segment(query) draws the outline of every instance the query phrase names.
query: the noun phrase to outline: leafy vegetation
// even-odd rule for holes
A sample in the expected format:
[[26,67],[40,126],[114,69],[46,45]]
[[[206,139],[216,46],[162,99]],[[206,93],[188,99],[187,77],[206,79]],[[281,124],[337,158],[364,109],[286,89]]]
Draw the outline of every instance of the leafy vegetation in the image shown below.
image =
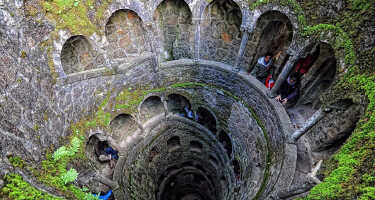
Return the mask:
[[62,183],[66,185],[67,184],[75,181],[78,176],[78,172],[73,168],[71,168],[71,169],[63,174],[62,175],[60,178],[61,178]]
[[306,199],[310,200],[327,199],[359,199],[364,200],[375,199],[375,171],[373,170],[375,167],[375,113],[375,75],[357,75],[350,78],[349,82],[354,87],[358,87],[366,92],[366,94],[370,101],[365,115],[348,141],[334,157],[329,162],[334,163],[332,168],[330,168],[328,172],[324,172],[328,175],[321,184],[317,185],[311,190],[310,194]]
[[30,185],[29,183],[25,182],[21,176],[17,174],[9,174],[5,176],[6,185],[2,188],[2,189],[0,193],[0,197],[3,195],[15,200],[33,200],[37,199],[52,200],[59,200],[62,198],[55,197],[48,194],[39,190],[38,190]]
[[25,166],[25,162],[21,157],[17,156],[10,156],[8,159],[10,163],[11,163],[13,167],[22,168],[26,167]]
[[[108,7],[111,0],[106,0],[102,1],[98,4],[93,0],[41,0],[40,3],[44,11],[49,19],[53,20],[56,24],[56,29],[58,30],[63,29],[70,30],[73,34],[78,35],[76,34],[90,35],[97,31],[98,27],[95,22],[99,22],[103,20],[104,14],[104,10]],[[95,18],[89,18],[89,11],[95,11]],[[101,6],[93,6],[95,5],[99,5]]]

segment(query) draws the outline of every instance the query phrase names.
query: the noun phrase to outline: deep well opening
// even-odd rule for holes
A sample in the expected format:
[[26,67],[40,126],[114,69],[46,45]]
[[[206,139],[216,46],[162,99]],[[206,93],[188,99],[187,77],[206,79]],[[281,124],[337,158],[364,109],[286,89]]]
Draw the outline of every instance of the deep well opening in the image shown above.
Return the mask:
[[189,5],[183,0],[164,0],[157,8],[153,16],[153,19],[156,23],[157,29],[155,34],[159,36],[159,50],[160,56],[162,60],[175,60],[183,58],[192,58],[192,47],[194,35],[194,27],[192,24],[192,14],[190,10]]
[[[358,124],[365,127],[359,129],[360,134],[353,135],[354,141],[369,149],[364,138],[374,113],[363,110],[369,102],[365,94],[353,90],[362,89],[371,92],[372,80],[359,75],[346,80],[346,75],[353,72],[352,62],[364,69],[370,61],[361,62],[363,55],[354,56],[352,52],[372,47],[371,37],[362,36],[364,30],[354,37],[341,22],[312,27],[313,23],[321,20],[319,16],[306,16],[306,30],[302,11],[311,14],[309,6],[272,1],[210,0],[178,0],[78,1],[62,1],[44,0],[40,6],[34,7],[32,2],[25,2],[21,11],[19,2],[8,1],[6,6],[0,1],[0,31],[0,66],[6,71],[0,71],[0,170],[0,198],[11,199],[18,195],[30,196],[28,188],[20,192],[4,174],[13,173],[22,175],[24,183],[17,179],[23,188],[25,182],[43,192],[69,199],[79,199],[86,194],[114,192],[110,198],[134,200],[254,200],[294,198],[310,190],[312,186],[321,181],[314,174],[318,168],[344,144]],[[244,70],[251,70],[266,52],[270,52],[273,60],[273,73],[267,76],[275,82],[286,84],[297,73],[298,93],[283,106],[282,101],[274,99],[282,93],[266,87]],[[75,169],[79,175],[66,183],[65,178]],[[321,6],[317,12],[332,14],[332,9]],[[346,3],[342,12],[334,9],[337,19],[348,10]],[[363,39],[364,42],[351,41],[346,38]],[[300,138],[294,138],[296,133],[304,133]],[[358,86],[346,87],[358,82]],[[314,31],[314,36],[305,36]]]
[[95,55],[93,51],[92,47],[88,40],[85,37],[81,35],[76,35],[78,36],[73,36],[68,39],[64,44],[61,51],[61,63],[65,73],[68,74],[79,72],[96,68],[96,67],[93,62]]
[[204,59],[217,61],[230,64],[234,64],[235,59],[241,42],[242,34],[240,30],[242,19],[242,13],[238,5],[234,1],[230,0],[214,0],[207,6],[203,15],[203,20],[201,25],[201,29],[200,56]]

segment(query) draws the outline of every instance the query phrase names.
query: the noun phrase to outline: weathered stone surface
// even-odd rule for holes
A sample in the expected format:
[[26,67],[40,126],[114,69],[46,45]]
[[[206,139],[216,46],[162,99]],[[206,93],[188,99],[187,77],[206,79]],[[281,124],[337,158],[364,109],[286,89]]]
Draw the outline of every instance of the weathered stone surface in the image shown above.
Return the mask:
[[[267,4],[250,12],[248,2],[240,0],[230,1],[217,0],[208,2],[204,0],[111,1],[100,19],[95,19],[95,8],[88,8],[89,18],[101,28],[93,35],[82,35],[70,30],[59,30],[42,11],[35,13],[35,9],[42,9],[36,1],[0,1],[0,174],[19,173],[29,182],[39,189],[54,194],[60,194],[58,190],[44,187],[37,183],[27,169],[15,169],[10,163],[8,157],[12,155],[19,156],[31,166],[40,166],[40,162],[45,159],[45,153],[52,145],[56,150],[71,133],[70,127],[80,120],[92,117],[105,98],[115,99],[123,90],[133,91],[138,88],[143,92],[156,88],[136,105],[138,110],[112,117],[109,132],[104,133],[118,143],[120,153],[116,168],[109,168],[108,162],[98,163],[96,152],[87,151],[91,166],[86,166],[82,163],[72,163],[68,166],[77,168],[80,174],[76,184],[80,187],[88,187],[92,193],[110,189],[108,185],[94,181],[94,177],[100,174],[120,185],[115,194],[116,198],[161,199],[170,195],[177,198],[181,188],[196,189],[196,195],[184,193],[182,198],[215,199],[250,199],[257,196],[261,199],[282,198],[292,198],[309,190],[313,184],[306,177],[317,160],[328,158],[351,133],[363,111],[363,106],[355,104],[347,105],[341,110],[337,108],[308,132],[296,145],[287,143],[291,132],[291,123],[283,107],[268,96],[268,90],[256,80],[243,72],[233,73],[236,58],[242,70],[248,70],[267,50],[279,55],[275,61],[276,75],[281,73],[290,56],[303,57],[311,53],[312,41],[299,38],[300,31],[296,14],[288,8],[273,4]],[[320,107],[320,94],[328,89],[339,73],[344,73],[347,69],[339,66],[344,60],[333,51],[334,38],[328,35],[327,41],[321,42],[319,58],[315,62],[310,71],[303,76],[299,105],[312,104],[311,109]],[[321,5],[315,10],[329,21],[338,16],[345,6],[342,0],[335,0]],[[372,21],[367,21],[361,29],[359,49],[370,52],[374,45],[374,30]],[[237,54],[245,30],[250,35],[243,58]],[[171,93],[186,97],[188,103],[178,103],[167,98]],[[120,111],[110,104],[105,112],[115,113]],[[336,54],[331,64],[325,62]],[[193,86],[176,84],[200,83]],[[100,128],[94,127],[87,136]],[[0,178],[0,188],[5,184]]]

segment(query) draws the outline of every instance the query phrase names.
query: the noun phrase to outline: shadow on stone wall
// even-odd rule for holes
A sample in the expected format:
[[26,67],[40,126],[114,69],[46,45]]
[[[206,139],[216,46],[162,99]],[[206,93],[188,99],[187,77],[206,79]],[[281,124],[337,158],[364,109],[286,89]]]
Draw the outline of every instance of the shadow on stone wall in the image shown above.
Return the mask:
[[76,35],[78,36],[73,36],[68,39],[64,44],[61,53],[61,63],[65,73],[68,74],[84,71],[96,68],[95,64],[94,63],[95,53],[92,48],[91,44],[89,42],[85,37],[81,35]]
[[192,58],[192,46],[194,37],[194,33],[192,23],[192,14],[188,5],[182,0],[165,0],[158,6],[154,14],[153,18],[157,25],[156,34],[155,34],[159,41],[159,48],[161,60],[177,60],[183,58]]
[[241,41],[242,35],[240,29],[242,21],[242,14],[240,9],[238,5],[234,2],[230,0],[229,1],[223,0],[215,0],[209,4],[205,10],[202,23],[201,24],[201,39],[200,54],[201,58],[209,60],[213,60],[229,64],[234,64],[238,51]]
[[107,48],[109,57],[112,60],[120,62],[126,61],[127,58],[137,57],[145,52],[150,51],[150,45],[147,44],[145,38],[146,35],[143,27],[143,23],[138,15],[134,11],[122,9],[114,12],[107,22],[105,31],[106,35],[109,45]]

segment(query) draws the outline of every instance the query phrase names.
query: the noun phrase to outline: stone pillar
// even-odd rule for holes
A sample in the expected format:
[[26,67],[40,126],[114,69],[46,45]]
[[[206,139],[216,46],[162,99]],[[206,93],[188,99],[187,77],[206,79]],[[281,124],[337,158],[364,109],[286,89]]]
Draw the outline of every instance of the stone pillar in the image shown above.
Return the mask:
[[195,27],[194,44],[194,51],[193,60],[196,62],[200,61],[199,60],[199,56],[200,56],[199,52],[200,48],[200,25],[201,19],[199,18],[193,18],[192,20]]
[[150,44],[152,55],[152,68],[155,75],[156,80],[155,82],[157,87],[160,87],[160,82],[158,73],[159,65],[159,54],[156,49],[154,41],[155,41],[154,37],[152,36],[154,35],[153,30],[153,23],[151,22],[145,22],[144,25],[144,27],[146,31],[146,42]]
[[244,55],[245,51],[249,36],[249,33],[247,29],[243,26],[241,26],[241,31],[243,35],[242,38],[240,46],[237,57],[236,58],[235,63],[233,67],[233,71],[237,72],[240,71],[240,66],[239,66],[242,59]]
[[323,109],[321,108],[313,114],[304,124],[303,127],[297,130],[291,135],[290,140],[293,144],[294,143],[309,130],[326,115],[326,113],[330,111],[329,109]]
[[299,57],[299,54],[295,55],[294,55],[288,59],[288,60],[280,75],[278,77],[275,84],[271,90],[270,95],[272,96],[270,97],[275,97],[282,84],[287,78],[289,74],[293,69],[293,68]]
[[108,186],[109,187],[113,190],[117,190],[119,187],[118,183],[102,175],[97,173],[94,178],[97,182],[98,181],[103,184]]

